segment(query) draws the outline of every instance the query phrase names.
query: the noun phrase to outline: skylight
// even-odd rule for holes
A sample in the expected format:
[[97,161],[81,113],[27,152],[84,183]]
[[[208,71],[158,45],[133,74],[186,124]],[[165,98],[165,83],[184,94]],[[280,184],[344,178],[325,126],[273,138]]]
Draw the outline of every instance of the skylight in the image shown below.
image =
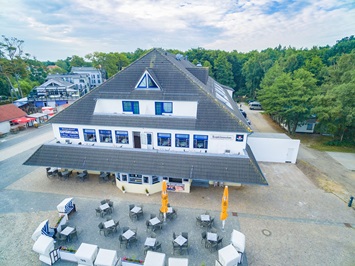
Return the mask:
[[224,90],[219,84],[215,83],[215,87],[214,85],[215,91],[215,95],[217,98],[219,100],[231,109],[233,110],[233,108]]

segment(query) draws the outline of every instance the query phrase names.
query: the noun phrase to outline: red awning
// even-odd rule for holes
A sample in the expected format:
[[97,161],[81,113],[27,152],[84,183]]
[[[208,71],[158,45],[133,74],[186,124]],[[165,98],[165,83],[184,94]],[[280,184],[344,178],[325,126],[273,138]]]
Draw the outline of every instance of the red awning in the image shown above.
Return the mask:
[[23,123],[27,123],[31,121],[34,121],[35,119],[36,118],[28,117],[20,117],[22,118],[13,119],[12,122],[15,123],[19,123],[19,124]]

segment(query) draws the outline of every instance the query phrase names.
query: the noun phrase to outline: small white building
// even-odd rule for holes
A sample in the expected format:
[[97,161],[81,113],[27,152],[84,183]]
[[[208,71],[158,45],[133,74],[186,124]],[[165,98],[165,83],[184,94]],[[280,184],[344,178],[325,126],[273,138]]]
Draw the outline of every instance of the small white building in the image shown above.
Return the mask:
[[72,73],[79,74],[83,74],[87,75],[90,81],[90,84],[91,88],[99,86],[104,82],[104,76],[103,78],[102,73],[100,70],[93,67],[72,67],[71,72]]
[[252,150],[256,160],[264,162],[290,163],[296,163],[300,142],[300,140],[296,140],[289,138],[286,134],[280,133],[255,133],[255,132],[248,136],[248,143]]

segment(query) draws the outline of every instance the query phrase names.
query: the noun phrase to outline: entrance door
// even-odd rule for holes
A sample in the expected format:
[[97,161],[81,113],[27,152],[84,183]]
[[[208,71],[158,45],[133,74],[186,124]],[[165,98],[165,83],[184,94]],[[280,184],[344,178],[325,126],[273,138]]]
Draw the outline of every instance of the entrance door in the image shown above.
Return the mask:
[[288,148],[288,151],[286,157],[286,161],[284,162],[288,163],[292,163],[292,162],[294,151],[296,149],[292,148]]
[[140,132],[133,132],[134,144],[134,148],[141,148],[141,141]]
[[152,133],[148,133],[146,134],[147,140],[147,149],[152,149],[153,147],[152,140],[153,142],[152,137]]

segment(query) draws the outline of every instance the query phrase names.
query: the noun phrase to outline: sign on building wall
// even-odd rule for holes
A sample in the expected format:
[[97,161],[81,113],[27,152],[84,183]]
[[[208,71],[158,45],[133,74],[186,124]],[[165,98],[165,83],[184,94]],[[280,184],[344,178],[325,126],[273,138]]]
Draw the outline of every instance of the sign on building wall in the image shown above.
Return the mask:
[[167,190],[170,191],[177,191],[175,192],[183,191],[185,190],[185,186],[184,184],[168,183],[167,186]]
[[211,138],[215,140],[232,140],[233,138],[233,136],[227,135],[212,135]]
[[239,142],[243,142],[244,138],[244,135],[241,135],[237,134],[236,137],[236,141]]
[[59,127],[60,136],[63,138],[70,138],[79,139],[79,132],[77,128],[65,128]]

